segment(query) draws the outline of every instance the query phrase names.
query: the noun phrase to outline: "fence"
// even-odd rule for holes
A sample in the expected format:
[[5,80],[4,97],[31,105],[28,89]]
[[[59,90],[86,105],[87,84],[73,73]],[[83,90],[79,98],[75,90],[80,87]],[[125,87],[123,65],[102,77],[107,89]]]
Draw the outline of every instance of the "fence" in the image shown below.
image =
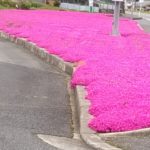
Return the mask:
[[[83,11],[89,11],[89,5],[88,0],[84,1],[86,0],[61,0],[61,4],[60,7],[66,9],[74,10]],[[94,3],[93,12],[113,12],[114,6],[114,2],[113,4],[112,0],[100,0],[102,1],[95,0]]]
[[[83,11],[89,11],[89,6],[77,4],[65,3],[61,3],[60,7],[66,9],[74,10]],[[94,7],[93,10],[93,12],[99,12],[99,8],[98,7]]]

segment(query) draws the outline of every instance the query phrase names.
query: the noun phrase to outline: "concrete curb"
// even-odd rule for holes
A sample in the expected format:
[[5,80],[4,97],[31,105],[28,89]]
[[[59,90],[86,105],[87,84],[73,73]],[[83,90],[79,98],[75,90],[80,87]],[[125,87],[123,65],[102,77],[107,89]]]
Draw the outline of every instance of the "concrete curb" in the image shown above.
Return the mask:
[[55,55],[51,54],[48,53],[44,48],[40,48],[34,43],[28,41],[24,38],[17,38],[1,31],[0,32],[0,37],[8,40],[17,44],[18,45],[20,45],[27,49],[35,55],[42,59],[43,60],[57,67],[66,73],[70,75],[72,75],[72,74],[74,70],[74,64],[68,62],[64,62],[63,59],[62,59]]
[[85,96],[86,94],[85,90],[83,86],[76,86],[75,93],[76,100],[78,112],[79,122],[80,131],[80,135],[83,141],[85,142],[92,147],[99,150],[122,150],[119,148],[115,148],[117,147],[112,146],[104,141],[102,140],[101,136],[98,136],[102,134],[98,134],[89,128],[87,126],[88,121],[93,117],[88,113],[89,106],[90,104],[88,100],[85,100]]
[[[76,107],[78,115],[79,123],[80,137],[81,135],[82,140],[90,146],[97,149],[102,150],[121,150],[121,149],[110,145],[101,139],[107,137],[112,137],[128,135],[145,135],[150,134],[150,128],[137,130],[133,131],[124,132],[110,133],[99,133],[99,134],[93,131],[89,128],[87,126],[88,121],[89,121],[92,116],[90,115],[89,115],[88,111],[90,103],[86,100],[85,99],[86,92],[83,86],[76,86],[76,88],[74,90]],[[75,69],[75,65],[67,62],[64,62],[64,60],[55,55],[51,54],[48,53],[45,49],[41,48],[40,48],[34,43],[30,42],[23,38],[17,38],[1,31],[0,32],[0,37],[8,40],[22,46],[27,49],[35,55],[39,57],[45,61],[57,67],[66,73],[70,75],[72,75]]]
[[102,140],[105,138],[110,137],[116,137],[129,136],[133,136],[142,135],[140,136],[149,135],[150,133],[150,128],[141,129],[137,130],[121,132],[107,133],[99,133],[95,132],[89,128],[87,126],[88,121],[93,117],[89,114],[88,113],[89,105],[90,105],[89,101],[85,99],[86,91],[85,93],[85,88],[82,86],[77,86],[75,90],[76,100],[78,111],[79,122],[80,130],[80,134],[82,139],[88,144],[94,148],[101,150],[121,150],[121,148],[118,148],[113,146],[109,144]]

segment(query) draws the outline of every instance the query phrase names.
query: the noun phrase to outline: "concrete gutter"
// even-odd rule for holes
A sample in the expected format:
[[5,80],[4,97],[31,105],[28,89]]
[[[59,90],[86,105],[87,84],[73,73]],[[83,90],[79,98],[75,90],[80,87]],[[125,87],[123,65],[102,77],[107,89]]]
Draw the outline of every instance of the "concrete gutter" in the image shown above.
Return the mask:
[[85,99],[86,92],[84,87],[82,86],[76,86],[75,91],[76,103],[78,115],[79,120],[80,134],[81,137],[83,141],[92,147],[99,150],[122,150],[119,148],[115,148],[117,147],[112,146],[104,141],[102,139],[100,135],[102,135],[97,133],[92,130],[87,126],[88,122],[92,117],[88,112],[89,107],[90,103],[86,100]]
[[[88,112],[89,106],[90,104],[88,100],[85,100],[85,98],[86,92],[84,87],[82,86],[76,86],[75,90],[74,88],[75,101],[76,109],[76,113],[78,114],[79,126],[79,130],[81,139],[90,146],[96,149],[101,150],[120,150],[122,149],[113,146],[103,141],[103,138],[108,137],[114,137],[128,135],[145,135],[150,134],[150,130],[149,128],[132,131],[125,132],[109,133],[97,133],[92,130],[87,126],[88,122],[92,117]],[[65,62],[64,61],[64,60],[55,55],[51,54],[50,54],[44,49],[39,47],[34,43],[30,42],[23,38],[17,38],[1,31],[0,32],[0,37],[8,40],[22,46],[46,62],[51,64],[57,67],[66,73],[70,75],[72,75],[75,69],[75,65],[71,63]]]

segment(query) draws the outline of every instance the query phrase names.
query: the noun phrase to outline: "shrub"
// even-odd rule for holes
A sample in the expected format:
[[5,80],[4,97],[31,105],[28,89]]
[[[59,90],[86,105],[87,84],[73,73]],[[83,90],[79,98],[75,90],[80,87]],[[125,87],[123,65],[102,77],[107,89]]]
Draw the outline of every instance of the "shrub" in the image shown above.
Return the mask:
[[19,4],[19,8],[22,9],[30,9],[31,7],[31,3],[27,2],[22,2]]
[[55,7],[59,7],[60,6],[60,2],[58,0],[54,0],[53,6],[54,4]]
[[10,2],[9,5],[10,7],[15,8],[17,3],[15,2]]
[[42,5],[43,4],[39,3],[32,2],[31,5],[31,7],[36,8],[42,7]]
[[0,0],[0,5],[6,7],[15,7],[16,6],[16,2],[10,1],[12,0]]

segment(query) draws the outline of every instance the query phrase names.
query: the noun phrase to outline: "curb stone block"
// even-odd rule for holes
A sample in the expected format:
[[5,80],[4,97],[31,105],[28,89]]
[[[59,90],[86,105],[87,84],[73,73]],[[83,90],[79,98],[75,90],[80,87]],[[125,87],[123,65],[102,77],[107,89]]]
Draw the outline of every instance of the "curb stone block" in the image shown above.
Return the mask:
[[56,55],[52,55],[51,64],[54,64],[52,65],[56,66],[60,69],[65,72],[65,64],[63,60],[57,56]]
[[48,51],[47,54],[47,62],[51,64],[52,64],[52,55],[49,55]]
[[70,75],[72,75],[74,71],[74,68],[72,64],[67,62],[65,62],[65,72]]
[[87,124],[88,122],[91,117],[92,116],[88,114],[88,107],[86,106],[80,106],[80,117],[79,115],[80,119],[80,134],[95,134],[95,131],[91,130],[88,126],[87,128]]
[[65,63],[62,61],[60,61],[58,65],[58,66],[61,70],[65,72]]
[[8,39],[9,39],[9,35],[8,34],[4,34],[5,38]]
[[26,40],[25,47],[26,48],[30,50],[31,49],[32,43],[31,42],[27,42]]
[[52,56],[52,64],[56,66],[58,66],[60,61],[60,60],[57,56],[53,55]]
[[[17,39],[17,43],[18,45],[22,45],[23,41],[22,43],[22,39]],[[12,39],[12,42],[14,42],[14,39]]]
[[43,57],[43,53],[44,49],[37,47],[37,54],[42,60],[44,56]]
[[36,44],[33,51],[33,52],[36,56],[40,56],[38,54],[38,48]]
[[150,135],[150,128],[146,128],[144,129],[140,129],[131,131],[119,132],[110,133],[106,133],[96,134],[100,137],[103,138],[107,137],[105,138],[110,137],[115,137],[130,136],[146,136]]
[[83,141],[84,141],[89,145],[94,148],[100,150],[122,150],[122,149],[112,146],[102,140],[101,138],[94,134],[82,134],[82,137]]
[[45,61],[46,57],[46,53],[45,52],[46,50],[42,48],[41,50],[40,48],[41,52],[41,56]]
[[26,44],[27,40],[23,38],[21,38],[22,42],[22,46],[25,47],[25,42]]
[[25,47],[26,39],[22,38],[17,38],[17,40],[16,38],[17,42],[14,41],[15,43],[24,47]]
[[120,148],[116,148],[116,147],[110,145],[101,139],[101,137],[94,131],[89,128],[87,124],[88,124],[88,122],[92,117],[89,113],[88,115],[88,111],[90,103],[85,99],[85,93],[86,95],[85,88],[82,86],[78,86],[80,85],[76,86],[75,91],[76,99],[78,114],[80,130],[80,135],[83,141],[92,147],[99,150],[121,150]]
[[30,51],[33,53],[34,52],[34,48],[36,45],[37,44],[31,43]]
[[13,36],[9,36],[9,40],[12,42],[15,42],[16,38]]
[[2,31],[1,33],[1,37],[7,39],[8,38],[6,33],[5,35]]

